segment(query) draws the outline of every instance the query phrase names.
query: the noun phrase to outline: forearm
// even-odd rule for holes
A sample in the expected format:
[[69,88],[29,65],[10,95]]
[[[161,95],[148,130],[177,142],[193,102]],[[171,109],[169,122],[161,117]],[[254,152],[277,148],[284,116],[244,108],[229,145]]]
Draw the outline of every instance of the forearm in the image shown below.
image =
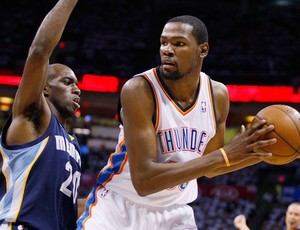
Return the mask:
[[174,163],[159,163],[153,162],[146,164],[141,164],[139,169],[131,172],[132,177],[134,185],[139,195],[144,196],[172,187],[188,182],[191,180],[205,176],[210,172],[214,170],[225,165],[224,160],[219,150],[217,150],[207,155],[186,162]]
[[35,48],[43,55],[45,55],[47,60],[58,43],[61,37],[68,20],[78,0],[59,0],[54,7],[46,16],[43,21],[38,30],[31,46],[31,50]]
[[261,162],[261,159],[257,158],[246,158],[239,161],[239,163],[235,162],[229,166],[226,165],[226,162],[219,149],[212,152],[204,156],[186,162],[176,163],[159,163],[153,162],[146,164],[139,164],[142,166],[136,171],[131,173],[134,185],[139,195],[143,196],[158,192],[164,189],[176,186],[187,182],[191,180],[199,178],[204,176],[209,178],[224,174],[238,170]]
[[232,165],[228,167],[225,165],[222,167],[216,168],[205,175],[206,177],[210,178],[221,175],[232,172],[248,167],[263,161],[257,158],[252,158],[254,159],[247,159],[237,164],[233,165]]
[[[56,4],[45,17],[40,26],[31,45],[24,67],[22,80],[19,86],[14,105],[18,104],[19,112],[15,111],[14,114],[21,114],[24,112],[24,108],[31,104],[36,103],[40,106],[42,102],[41,98],[47,78],[48,74],[49,59],[53,50],[59,41],[70,15],[78,0],[59,0]],[[17,95],[23,95],[21,97]],[[15,105],[14,108],[18,108]]]

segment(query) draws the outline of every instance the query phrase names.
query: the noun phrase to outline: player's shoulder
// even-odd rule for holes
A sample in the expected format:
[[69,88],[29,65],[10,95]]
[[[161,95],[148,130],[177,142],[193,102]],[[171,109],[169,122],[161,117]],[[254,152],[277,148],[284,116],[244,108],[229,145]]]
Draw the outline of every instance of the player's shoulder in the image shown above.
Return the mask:
[[122,91],[127,92],[133,91],[145,89],[143,88],[147,87],[147,83],[148,84],[143,76],[144,75],[138,75],[134,77],[133,77],[126,81],[122,88]]
[[156,70],[153,68],[135,75],[126,81],[122,88],[122,91],[128,92],[138,90],[147,90],[149,87],[149,80],[150,82],[149,76],[154,75]]
[[126,82],[123,86],[121,92],[120,97],[122,104],[126,101],[134,102],[135,105],[137,101],[142,101],[146,104],[148,100],[150,102],[152,99],[152,89],[149,82],[144,76],[143,74],[139,74],[141,75],[136,75],[128,80]]
[[219,121],[226,120],[229,110],[229,94],[228,89],[224,83],[214,80],[211,79],[211,83],[214,97],[215,105],[217,116]]
[[219,81],[213,80],[209,75],[209,77],[211,81],[211,85],[215,96],[223,96],[228,97],[228,89],[225,84]]

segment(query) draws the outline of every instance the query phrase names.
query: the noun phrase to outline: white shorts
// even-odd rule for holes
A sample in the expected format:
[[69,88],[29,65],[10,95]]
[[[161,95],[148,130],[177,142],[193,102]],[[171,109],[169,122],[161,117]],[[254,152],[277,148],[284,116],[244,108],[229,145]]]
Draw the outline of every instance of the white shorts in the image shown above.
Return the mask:
[[193,209],[188,205],[175,205],[168,207],[155,207],[138,204],[133,202],[113,191],[102,188],[97,193],[97,203],[88,207],[89,213],[83,213],[77,222],[78,224],[78,230],[133,230],[169,230],[198,229],[195,222]]

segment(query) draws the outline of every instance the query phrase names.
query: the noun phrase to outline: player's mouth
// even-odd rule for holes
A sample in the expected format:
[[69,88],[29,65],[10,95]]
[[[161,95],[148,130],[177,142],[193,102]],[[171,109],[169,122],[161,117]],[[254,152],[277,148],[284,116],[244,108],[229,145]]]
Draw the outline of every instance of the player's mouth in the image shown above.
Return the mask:
[[174,63],[170,62],[164,62],[163,61],[162,66],[164,70],[170,72],[168,71],[174,70],[174,69],[176,66]]
[[288,225],[291,227],[296,225],[297,224],[296,221],[290,220],[287,222],[287,226]]
[[79,96],[78,98],[74,98],[73,100],[73,104],[75,108],[75,110],[79,109],[80,107],[80,103],[79,105],[80,100]]
[[163,57],[162,61],[162,65],[165,66],[175,66],[175,63],[173,62],[169,59],[164,59]]

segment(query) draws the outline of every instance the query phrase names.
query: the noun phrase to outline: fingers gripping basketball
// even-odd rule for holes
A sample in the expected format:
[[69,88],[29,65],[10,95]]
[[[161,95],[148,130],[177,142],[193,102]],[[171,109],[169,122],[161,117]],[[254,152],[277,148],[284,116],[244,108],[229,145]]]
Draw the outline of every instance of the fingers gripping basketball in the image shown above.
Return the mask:
[[252,122],[252,124],[256,123],[258,120],[265,119],[268,125],[272,124],[275,127],[273,131],[265,135],[260,137],[259,139],[268,139],[275,138],[277,139],[277,143],[267,146],[262,147],[257,151],[264,152],[272,152],[272,157],[264,159],[265,162],[276,165],[286,164],[296,159],[300,154],[300,113],[295,109],[287,105],[275,104],[276,105],[271,105],[264,108],[257,113]]

